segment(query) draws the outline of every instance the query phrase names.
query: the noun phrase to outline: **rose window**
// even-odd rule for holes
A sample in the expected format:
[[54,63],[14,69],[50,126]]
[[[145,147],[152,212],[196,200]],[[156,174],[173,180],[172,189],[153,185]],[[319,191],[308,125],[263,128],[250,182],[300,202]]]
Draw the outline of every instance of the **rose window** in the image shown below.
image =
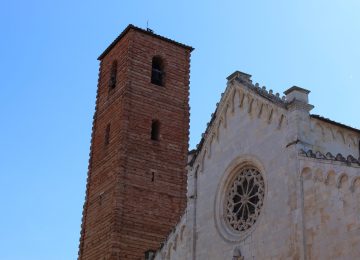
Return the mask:
[[263,203],[265,186],[263,177],[257,169],[249,167],[241,170],[233,182],[228,191],[225,203],[225,217],[229,225],[236,231],[240,232],[248,230],[257,220]]

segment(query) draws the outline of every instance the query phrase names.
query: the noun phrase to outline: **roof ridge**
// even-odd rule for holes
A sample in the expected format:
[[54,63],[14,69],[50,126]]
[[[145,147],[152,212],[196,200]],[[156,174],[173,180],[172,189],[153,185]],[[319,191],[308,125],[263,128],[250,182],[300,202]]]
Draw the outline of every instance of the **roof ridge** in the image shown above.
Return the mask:
[[193,52],[194,48],[193,47],[186,45],[171,39],[165,37],[154,33],[153,30],[148,29],[146,30],[139,27],[132,25],[134,24],[129,24],[115,39],[102,53],[98,58],[98,60],[100,60],[104,58],[119,41],[132,29],[143,33],[154,37],[168,42],[179,46],[183,48],[188,49]]
[[355,128],[338,122],[332,120],[316,114],[311,114],[310,117],[313,118],[318,119],[325,122],[345,128],[349,130],[350,130],[360,133],[360,129]]
[[216,103],[216,109],[211,115],[210,121],[208,122],[205,131],[201,135],[200,142],[195,146],[197,147],[191,151],[193,155],[189,163],[190,166],[192,166],[201,152],[210,131],[217,117],[218,112],[225,99],[230,95],[231,89],[236,87],[230,83],[234,81],[238,81],[237,82],[246,86],[248,90],[252,91],[273,103],[274,105],[278,105],[286,109],[286,105],[285,96],[281,98],[279,92],[274,95],[272,90],[267,91],[265,87],[260,88],[258,82],[254,85],[252,84],[251,75],[240,71],[236,71],[227,77],[228,82],[224,92],[221,93],[220,101]]
[[257,94],[276,104],[278,104],[284,107],[285,107],[286,103],[285,96],[280,97],[280,95],[279,93],[273,94],[273,90],[271,89],[267,90],[265,86],[261,87],[260,87],[259,83],[255,83],[255,86],[250,79],[250,81],[245,81],[241,79],[237,78],[235,78],[236,81],[247,86],[248,88]]

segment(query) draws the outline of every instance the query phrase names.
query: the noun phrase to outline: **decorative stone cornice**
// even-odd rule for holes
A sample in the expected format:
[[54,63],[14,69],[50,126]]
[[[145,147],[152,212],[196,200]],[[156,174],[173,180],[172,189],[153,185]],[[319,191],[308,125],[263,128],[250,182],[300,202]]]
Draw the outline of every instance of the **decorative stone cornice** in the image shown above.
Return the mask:
[[294,91],[298,91],[303,93],[305,94],[309,94],[310,92],[309,90],[296,86],[294,86],[288,89],[289,90],[284,91],[285,96],[286,95]]
[[245,77],[241,75],[240,77],[232,78],[232,80],[234,80],[248,88],[251,91],[261,96],[275,104],[283,108],[285,108],[286,102],[285,97],[280,97],[279,93],[274,94],[272,90],[267,91],[265,86],[261,87],[260,88],[259,83],[252,84],[252,82],[249,77],[248,79]]
[[[287,119],[287,111],[300,110],[308,112],[315,107],[308,103],[307,95],[311,91],[295,86],[284,92],[287,96],[280,97],[279,93],[274,94],[272,90],[266,90],[266,87],[260,87],[258,83],[254,84],[251,79],[251,75],[240,71],[236,71],[227,77],[228,82],[225,91],[221,95],[221,99],[216,105],[215,111],[211,116],[204,133],[201,135],[201,139],[196,148],[192,153],[191,159],[188,166],[193,167],[196,162],[200,163],[202,172],[202,167],[206,155],[209,159],[212,153],[211,150],[211,145],[214,140],[219,141],[219,132],[221,128],[227,128],[227,114],[229,110],[233,114],[236,107],[242,109],[246,106],[247,113],[256,113],[257,118],[267,118],[268,124],[272,123],[276,120],[279,130]],[[239,104],[235,105],[235,97],[239,97]],[[318,154],[319,159],[330,159],[326,157],[322,158]],[[278,117],[274,119],[274,114]],[[336,160],[341,161],[341,157]],[[318,118],[312,115],[311,117]]]
[[229,81],[231,81],[235,79],[241,79],[246,81],[251,82],[251,79],[252,75],[239,71],[236,71],[230,75],[226,78]]
[[291,102],[287,103],[286,102],[286,107],[289,111],[300,110],[304,110],[308,112],[312,110],[315,107],[312,105],[299,100],[295,99],[294,98]]
[[306,152],[303,148],[299,151],[299,155],[305,157],[317,159],[326,160],[336,161],[345,163],[349,165],[356,165],[360,166],[360,158],[358,159],[351,155],[349,155],[345,158],[341,153],[339,153],[335,156],[328,152],[325,154],[322,153],[318,151],[314,153],[311,149],[307,151]]
[[[219,141],[219,131],[220,127],[227,128],[227,114],[229,110],[233,115],[235,108],[235,96],[239,96],[239,102],[238,107],[243,108],[245,105],[248,113],[253,113],[256,108],[257,118],[261,117],[266,118],[268,124],[272,123],[276,120],[277,128],[280,129],[284,123],[286,118],[285,114],[286,106],[285,97],[280,98],[280,93],[273,94],[272,90],[267,91],[265,87],[260,88],[258,82],[254,85],[252,84],[251,75],[238,71],[236,71],[227,77],[228,81],[227,86],[224,93],[221,94],[220,102],[217,103],[215,112],[211,115],[211,119],[206,128],[199,143],[189,164],[192,167],[196,161],[199,161],[202,166],[206,155],[210,158],[211,152],[211,144],[213,140]],[[200,160],[197,159],[201,153]],[[262,115],[267,112],[267,116]],[[203,167],[200,167],[202,172]],[[276,119],[274,114],[276,114]]]

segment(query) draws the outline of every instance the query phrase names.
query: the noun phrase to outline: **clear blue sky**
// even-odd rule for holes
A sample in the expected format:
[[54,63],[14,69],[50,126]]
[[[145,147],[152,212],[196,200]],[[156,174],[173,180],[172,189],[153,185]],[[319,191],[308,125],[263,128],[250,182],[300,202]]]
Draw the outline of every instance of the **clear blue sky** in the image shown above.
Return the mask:
[[14,0],[0,2],[0,75],[1,82],[0,123],[0,260],[31,260],[76,259],[85,189],[92,120],[94,110],[98,68],[97,57],[129,23],[145,28],[148,19],[149,26],[157,33],[195,47],[191,63],[191,148],[195,147],[225,87],[227,76],[237,69],[253,75],[253,80],[280,93],[294,85],[311,90],[310,102],[316,106],[313,112],[360,129],[359,103],[360,69],[360,1],[320,0],[200,1],[91,1],[24,1]]

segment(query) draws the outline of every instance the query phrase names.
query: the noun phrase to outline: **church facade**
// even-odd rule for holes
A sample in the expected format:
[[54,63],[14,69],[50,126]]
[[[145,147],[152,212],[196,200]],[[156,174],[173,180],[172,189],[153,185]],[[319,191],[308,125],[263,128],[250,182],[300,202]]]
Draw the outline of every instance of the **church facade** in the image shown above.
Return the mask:
[[293,87],[286,91],[283,99],[252,83],[251,76],[237,71],[228,77],[227,87],[197,150],[189,155],[187,206],[181,220],[156,255],[156,259],[358,259],[360,255],[360,174],[359,149],[360,131],[309,113],[313,106],[308,103],[309,90]]
[[100,57],[101,62],[86,194],[78,259],[180,259],[359,259],[360,253],[360,130],[311,114],[313,108],[308,99],[310,91],[294,86],[285,91],[283,97],[253,83],[249,74],[237,71],[227,77],[227,86],[200,142],[195,150],[188,152],[189,107],[188,103],[190,56],[192,48],[130,25]]

